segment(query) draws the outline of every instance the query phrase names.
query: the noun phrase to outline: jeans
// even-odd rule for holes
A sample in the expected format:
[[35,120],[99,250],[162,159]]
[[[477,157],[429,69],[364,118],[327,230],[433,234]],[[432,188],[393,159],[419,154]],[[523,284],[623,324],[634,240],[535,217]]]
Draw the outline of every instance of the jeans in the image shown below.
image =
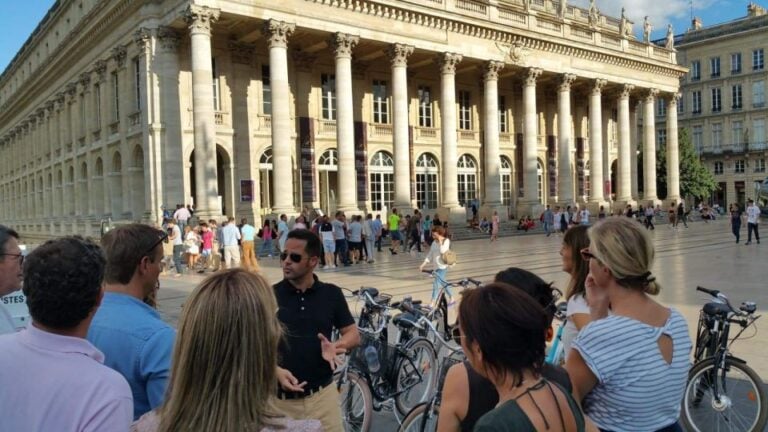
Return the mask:
[[738,243],[740,239],[740,231],[741,223],[734,223],[732,220],[732,231],[734,235],[736,238],[736,243]]
[[339,257],[340,264],[349,265],[350,261],[349,260],[347,243],[347,239],[336,239],[336,257]]
[[411,250],[415,244],[417,247],[418,252],[422,252],[421,247],[421,240],[420,235],[418,231],[412,231],[411,234],[411,238],[410,243],[408,249]]
[[173,248],[173,259],[174,263],[177,273],[182,274],[181,265],[182,267],[182,261],[181,259],[183,251],[183,245],[174,245]]
[[759,244],[760,239],[759,237],[758,224],[756,223],[748,223],[748,242],[751,242],[752,238],[752,233],[754,230],[755,236],[755,238]]
[[543,221],[543,227],[545,232],[547,236],[550,236],[551,232],[551,224],[545,221],[544,223]]
[[375,246],[377,251],[379,252],[383,251],[381,249],[382,239],[382,235],[378,235],[376,239],[375,240]]
[[[445,281],[446,274],[447,272],[447,268],[443,269],[436,268],[433,272],[433,283],[432,300],[433,302],[437,299],[440,287]],[[445,289],[446,294],[450,297],[454,296],[453,295],[450,287],[446,286]]]
[[258,254],[259,257],[267,256],[267,255],[271,256],[272,252],[273,245],[273,241],[270,237],[270,239],[264,239],[259,249]]
[[653,216],[646,216],[646,227],[651,230],[654,230],[655,228],[653,222]]
[[369,261],[373,261],[373,251],[375,250],[375,246],[374,245],[376,240],[372,238],[368,237],[365,240],[365,244],[367,257]]

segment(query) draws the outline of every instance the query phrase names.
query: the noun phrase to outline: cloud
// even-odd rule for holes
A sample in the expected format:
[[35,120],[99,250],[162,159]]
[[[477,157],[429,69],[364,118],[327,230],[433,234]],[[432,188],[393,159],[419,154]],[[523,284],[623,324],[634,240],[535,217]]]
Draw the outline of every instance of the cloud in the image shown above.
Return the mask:
[[[635,23],[634,28],[636,35],[642,35],[642,22],[646,15],[654,27],[653,36],[665,34],[667,24],[672,23],[687,22],[690,15],[690,0],[668,0],[660,1],[638,0],[625,0],[621,1],[609,0],[596,0],[597,7],[603,14],[617,18],[621,16],[621,8],[625,8],[626,16]],[[717,0],[695,0],[695,11],[702,11],[713,5]],[[576,6],[589,7],[589,0],[573,0],[568,2]],[[687,29],[678,26],[674,29],[676,33],[681,33]],[[731,2],[717,1],[719,7]]]

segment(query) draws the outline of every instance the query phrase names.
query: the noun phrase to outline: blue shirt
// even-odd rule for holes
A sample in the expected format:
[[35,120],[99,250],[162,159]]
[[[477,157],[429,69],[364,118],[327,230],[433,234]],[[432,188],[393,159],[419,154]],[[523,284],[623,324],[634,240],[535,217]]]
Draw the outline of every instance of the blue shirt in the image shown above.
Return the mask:
[[373,221],[373,225],[374,235],[379,235],[383,227],[383,224],[381,220],[379,219],[374,219]]
[[256,230],[254,227],[248,224],[246,224],[241,227],[242,240],[245,241],[254,241]]
[[222,230],[222,246],[238,246],[238,241],[241,237],[240,232],[237,226],[233,223],[228,223]]
[[126,378],[130,386],[134,402],[134,421],[145,413],[159,406],[163,401],[169,373],[175,336],[175,331],[163,321],[157,311],[132,296],[116,293],[106,292],[89,329],[87,339],[104,354],[105,359],[104,364],[117,371]]

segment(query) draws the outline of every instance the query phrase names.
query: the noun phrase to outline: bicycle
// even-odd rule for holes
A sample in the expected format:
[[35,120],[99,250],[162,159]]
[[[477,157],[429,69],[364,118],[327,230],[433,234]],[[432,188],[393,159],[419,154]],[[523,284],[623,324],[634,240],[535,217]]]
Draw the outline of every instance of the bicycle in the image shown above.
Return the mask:
[[[408,413],[414,405],[425,400],[431,396],[436,377],[432,370],[438,359],[433,344],[425,338],[419,337],[409,338],[401,337],[402,324],[398,325],[398,334],[393,345],[388,343],[387,328],[391,318],[390,307],[375,301],[380,295],[375,288],[363,288],[358,294],[367,300],[357,324],[361,335],[361,344],[349,354],[347,363],[337,375],[337,388],[340,394],[341,407],[346,431],[367,431],[370,427],[373,410],[379,411],[392,400],[398,419]],[[374,314],[378,316],[376,325],[372,326]]]
[[[557,306],[554,316],[554,318],[561,322],[549,348],[544,362],[554,365],[562,365],[565,361],[565,348],[562,340],[562,336],[567,322],[567,302],[560,302]],[[562,298],[562,293],[559,289],[553,288],[553,302],[555,302],[561,298]]]
[[[444,340],[450,340],[452,331],[456,324],[449,324],[448,319],[448,308],[449,304],[446,298],[446,288],[453,287],[464,289],[470,288],[470,284],[476,288],[482,286],[482,282],[471,278],[465,278],[453,281],[446,281],[433,272],[435,270],[421,270],[425,273],[438,280],[439,288],[437,296],[434,303],[435,306],[428,311],[425,315],[434,323],[437,330],[435,333],[421,333],[420,336],[427,336],[431,334],[434,337],[440,337]],[[435,343],[436,339],[431,341]]]
[[[756,306],[755,302],[743,302],[737,310],[731,304],[725,294],[698,286],[696,290],[709,294],[715,300],[704,305],[699,316],[694,353],[694,364],[690,370],[682,402],[682,420],[686,430],[699,432],[715,430],[723,430],[744,432],[764,430],[768,416],[768,407],[762,381],[746,362],[732,355],[729,349],[731,344],[736,341],[747,328],[752,326],[760,316],[755,316]],[[742,328],[733,338],[729,340],[730,324],[736,324]]]

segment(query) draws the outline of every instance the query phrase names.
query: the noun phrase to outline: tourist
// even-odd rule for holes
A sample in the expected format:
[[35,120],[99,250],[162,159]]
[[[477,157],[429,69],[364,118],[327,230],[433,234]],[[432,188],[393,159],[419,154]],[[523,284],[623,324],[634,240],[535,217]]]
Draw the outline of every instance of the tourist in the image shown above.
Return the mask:
[[306,432],[318,432],[322,430],[319,421],[294,421],[279,415],[271,400],[277,390],[277,353],[282,331],[276,318],[277,306],[271,287],[262,276],[240,269],[232,269],[210,276],[196,288],[186,302],[180,319],[178,340],[174,350],[174,359],[167,399],[163,405],[141,418],[133,427],[133,432],[182,431],[209,431],[226,432],[283,430]]
[[[545,210],[542,215],[541,220],[545,232],[547,237],[550,236],[555,224],[555,213],[551,210],[550,205],[547,205]],[[556,227],[554,231],[557,231]]]
[[[284,277],[282,281],[273,286],[279,308],[277,316],[285,328],[284,342],[280,346],[279,364],[277,370],[277,376],[280,386],[277,392],[276,406],[279,413],[295,419],[319,419],[325,431],[342,431],[342,421],[337,388],[333,381],[333,373],[337,365],[337,355],[342,354],[358,345],[360,337],[346,300],[340,288],[335,285],[319,281],[314,271],[319,262],[321,247],[319,238],[308,229],[289,232],[285,250],[280,257]],[[334,328],[340,331],[340,338],[334,342],[329,341]]]
[[[0,225],[0,297],[3,297],[21,289],[21,283],[23,278],[22,267],[24,259],[23,252],[19,246],[19,236],[16,231],[4,225]],[[17,327],[10,314],[0,301],[0,335],[15,332]]]
[[182,256],[184,248],[184,241],[181,230],[174,219],[170,219],[167,224],[170,233],[168,238],[173,245],[173,260],[176,271],[175,277],[179,277],[183,274],[182,267]]
[[254,271],[259,271],[259,266],[257,257],[255,255],[255,241],[256,231],[255,227],[249,224],[246,218],[242,218],[241,221],[242,225],[240,229],[241,236],[242,256],[243,265],[248,269]]
[[738,244],[740,240],[740,230],[741,228],[743,215],[739,205],[736,203],[734,203],[729,206],[730,222],[731,229],[736,239],[736,244]]
[[748,240],[745,244],[750,246],[752,239],[752,232],[754,232],[757,244],[760,244],[760,241],[758,227],[760,215],[760,210],[758,206],[754,202],[752,199],[748,199],[748,205],[746,211],[747,220],[748,236]]
[[184,233],[184,229],[188,224],[189,220],[191,217],[191,213],[188,208],[181,204],[178,204],[176,210],[173,215],[173,219],[177,221],[180,231]]
[[323,269],[329,269],[336,268],[335,260],[336,244],[334,236],[334,228],[329,219],[328,216],[321,216],[322,221],[318,230],[319,232],[319,236],[322,241],[325,265]]
[[688,212],[685,211],[684,205],[683,201],[678,204],[677,211],[677,219],[678,223],[681,222],[684,224],[685,228],[688,228],[687,221]]
[[670,205],[670,207],[668,211],[668,216],[670,227],[676,229],[677,227],[678,222],[677,217],[677,210],[676,203],[673,201]]
[[580,213],[580,224],[583,225],[589,226],[590,224],[590,220],[591,214],[589,210],[585,205],[584,207]]
[[500,221],[498,213],[498,211],[494,210],[491,223],[491,236],[490,241],[492,242],[498,239],[498,236],[500,228]]
[[431,220],[430,215],[426,215],[422,223],[422,227],[421,231],[422,241],[427,247],[431,247],[432,241],[431,230],[433,225],[433,221]]
[[688,377],[691,343],[685,318],[677,311],[661,305],[650,297],[659,293],[660,288],[651,273],[655,252],[650,234],[635,223],[622,218],[611,218],[600,222],[589,230],[590,246],[582,251],[582,256],[589,261],[589,273],[586,284],[586,292],[593,321],[581,330],[566,361],[566,367],[573,383],[574,396],[582,402],[587,416],[602,430],[681,431],[677,423],[681,407],[681,401]]
[[381,220],[381,215],[377,214],[373,222],[373,227],[375,238],[375,244],[377,252],[381,252],[381,245],[383,234],[383,224]]
[[[431,308],[437,307],[436,303],[441,284],[446,281],[446,274],[449,267],[443,260],[443,254],[449,250],[451,242],[446,235],[446,229],[442,226],[433,226],[431,234],[432,234],[433,242],[427,255],[422,263],[419,267],[419,271],[423,272],[426,265],[431,264],[432,268],[433,286],[431,298]],[[450,304],[452,300],[452,294],[449,286],[445,286],[445,293],[447,297],[447,302]]]
[[359,216],[352,216],[352,221],[349,225],[348,231],[349,257],[352,264],[356,264],[360,261],[362,250],[362,235],[363,227],[359,220]]
[[281,214],[279,218],[279,222],[276,230],[278,239],[278,243],[280,252],[283,252],[285,248],[285,243],[287,239],[288,232],[290,231],[287,222],[287,214]]
[[210,266],[212,262],[213,250],[213,233],[210,229],[208,223],[204,222],[201,225],[202,235],[201,233],[202,247],[201,254],[203,262],[202,267],[197,273],[204,273],[206,268]]
[[367,256],[367,263],[374,263],[373,253],[375,249],[375,240],[376,242],[375,233],[376,230],[372,214],[368,213],[364,222],[362,225],[363,229],[363,235]]
[[240,230],[238,228],[235,223],[235,218],[230,216],[227,220],[221,231],[221,242],[223,250],[223,259],[222,268],[234,268],[240,266],[241,257],[238,242],[241,238]]
[[400,218],[396,208],[393,208],[391,213],[388,218],[388,228],[391,241],[391,245],[389,249],[392,255],[396,255],[399,246],[402,239],[399,232]]
[[570,275],[565,297],[567,301],[567,321],[562,336],[565,359],[570,351],[572,342],[580,330],[590,322],[590,313],[585,294],[585,283],[589,270],[589,262],[582,258],[580,251],[589,246],[588,227],[581,225],[570,228],[565,234],[560,252],[562,260],[562,270]]
[[476,423],[473,430],[477,432],[496,431],[540,431],[553,429],[561,431],[583,431],[585,420],[579,406],[566,389],[542,375],[545,354],[546,336],[549,328],[547,315],[541,306],[528,294],[502,283],[493,283],[482,287],[464,291],[459,309],[459,319],[461,334],[461,345],[473,369],[494,384],[498,397],[498,403],[495,408],[483,415]]
[[267,256],[272,258],[273,242],[273,238],[276,236],[271,227],[270,221],[269,219],[265,219],[262,229],[260,229],[258,233],[258,237],[262,239],[262,243],[259,249],[258,256],[261,257]]
[[195,229],[189,225],[184,226],[184,241],[183,245],[185,253],[187,256],[187,270],[192,271],[195,267],[200,251],[200,238]]
[[17,333],[0,336],[0,428],[4,431],[66,431],[78,432],[95,431],[126,432],[133,418],[133,405],[130,387],[123,376],[103,364],[104,355],[85,338],[103,296],[102,285],[105,267],[104,254],[95,243],[78,237],[66,237],[46,242],[32,251],[25,259],[23,289],[33,322],[27,329]]
[[561,226],[563,219],[563,215],[561,211],[560,206],[556,206],[554,211],[553,214],[553,226],[552,224],[553,232],[557,235],[560,231],[561,233]]
[[296,219],[291,229],[293,230],[304,229],[308,229],[305,216],[301,215],[299,215]]
[[408,247],[409,252],[413,252],[414,246],[416,247],[418,253],[422,253],[421,246],[421,215],[419,211],[415,208],[414,214],[409,221],[407,228],[407,233],[410,239]]
[[335,244],[335,254],[334,265],[340,265],[349,266],[350,264],[348,252],[347,233],[347,229],[346,218],[343,212],[337,211],[334,218],[331,222]]
[[130,385],[134,402],[133,418],[137,419],[163,402],[170,367],[175,331],[163,321],[158,312],[143,301],[147,298],[152,298],[159,285],[158,279],[160,272],[159,263],[162,258],[162,243],[166,237],[165,233],[143,224],[129,224],[112,229],[100,240],[106,256],[106,264],[104,276],[104,297],[90,327],[86,338],[104,354],[106,365],[123,375]]
[[[439,417],[438,431],[444,432],[465,431],[471,431],[478,419],[491,410],[498,404],[498,394],[492,382],[485,378],[472,368],[468,360],[450,367],[445,379]],[[548,321],[548,332],[547,339],[551,339],[552,334],[551,325],[556,310],[555,299],[552,286],[531,272],[518,268],[511,267],[496,274],[494,281],[504,283],[516,289],[522,290],[539,303],[546,313]],[[542,375],[551,381],[556,382],[569,393],[571,389],[571,383],[566,371],[561,366],[555,366],[545,363],[542,367]]]
[[645,209],[645,216],[646,220],[645,222],[646,228],[651,230],[655,230],[655,227],[653,223],[654,215],[654,208],[651,202]]

